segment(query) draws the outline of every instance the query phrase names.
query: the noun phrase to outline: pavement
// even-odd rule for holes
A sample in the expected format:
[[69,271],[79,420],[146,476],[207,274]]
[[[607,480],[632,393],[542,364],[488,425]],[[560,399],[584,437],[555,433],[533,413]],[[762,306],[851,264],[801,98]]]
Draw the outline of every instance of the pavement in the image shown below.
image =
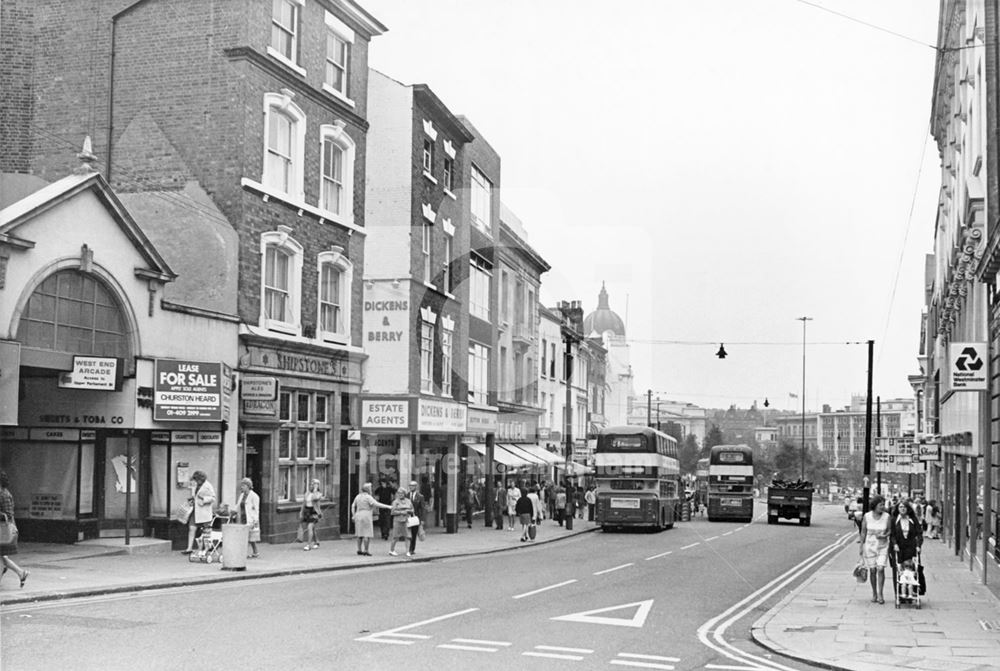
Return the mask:
[[[858,557],[856,544],[848,543],[752,625],[751,632],[756,643],[782,656],[823,668],[855,671],[922,670],[975,671],[1000,670],[1000,589],[981,584],[981,579],[940,540],[927,540],[922,551],[928,588],[919,610],[912,605],[894,608],[889,572],[884,606],[870,602],[870,586],[857,583],[851,574]],[[431,529],[412,559],[403,554],[388,556],[388,543],[377,538],[371,542],[372,557],[358,557],[354,538],[322,542],[320,549],[304,552],[301,544],[261,545],[259,559],[230,559],[232,566],[186,561],[180,553],[170,551],[169,542],[137,537],[126,547],[122,538],[89,540],[72,545],[21,543],[15,561],[31,572],[23,588],[9,571],[0,584],[0,607],[110,594],[183,587],[225,581],[245,580],[519,550],[531,545],[519,541],[519,531],[497,531],[478,522],[471,528],[461,527],[455,535]],[[541,524],[535,545],[552,543],[596,530],[595,524],[577,520],[571,532],[548,521]]]

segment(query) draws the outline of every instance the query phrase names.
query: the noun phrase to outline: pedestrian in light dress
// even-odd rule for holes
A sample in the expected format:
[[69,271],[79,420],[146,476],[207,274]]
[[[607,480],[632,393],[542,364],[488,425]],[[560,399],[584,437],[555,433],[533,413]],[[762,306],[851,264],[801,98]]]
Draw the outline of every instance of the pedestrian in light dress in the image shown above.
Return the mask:
[[362,491],[357,495],[352,503],[351,510],[355,526],[355,533],[357,540],[357,555],[372,556],[369,550],[370,542],[374,534],[373,515],[373,510],[378,509],[391,510],[392,506],[383,504],[377,501],[372,494],[372,483],[365,483],[362,487]]
[[397,541],[401,541],[405,544],[409,536],[407,521],[413,513],[413,505],[405,488],[401,487],[396,491],[396,496],[391,507],[391,512],[393,523],[389,555],[397,556],[395,549]]
[[195,540],[200,527],[211,524],[213,520],[213,511],[216,498],[216,494],[213,486],[207,479],[206,473],[197,469],[191,476],[190,485],[191,496],[187,500],[193,507],[188,519],[188,526],[189,530],[187,547],[181,554],[191,555],[194,550]]
[[860,553],[869,571],[870,581],[873,595],[871,601],[875,603],[884,604],[883,589],[890,542],[891,522],[890,516],[886,511],[884,498],[876,494],[871,500],[871,510],[865,514],[862,524]]
[[321,481],[313,478],[310,482],[308,491],[304,494],[300,514],[300,522],[305,523],[304,544],[303,551],[320,548],[315,526],[322,518],[321,502],[324,496],[321,490]]
[[248,543],[251,548],[247,558],[255,558],[259,556],[257,544],[261,539],[259,503],[260,499],[258,494],[252,490],[253,483],[250,478],[244,477],[240,483],[240,493],[237,504],[238,523],[249,525]]
[[[16,537],[11,544],[0,545],[0,562],[3,566],[0,570],[0,579],[9,569],[13,569],[20,579],[20,587],[23,587],[29,574],[28,570],[22,569],[9,557],[18,553]],[[6,472],[0,470],[0,517],[5,521],[14,522],[14,500],[9,488],[9,480]]]
[[521,492],[513,480],[508,481],[507,496],[508,530],[514,530],[514,524],[516,516],[515,508],[518,500],[521,496]]

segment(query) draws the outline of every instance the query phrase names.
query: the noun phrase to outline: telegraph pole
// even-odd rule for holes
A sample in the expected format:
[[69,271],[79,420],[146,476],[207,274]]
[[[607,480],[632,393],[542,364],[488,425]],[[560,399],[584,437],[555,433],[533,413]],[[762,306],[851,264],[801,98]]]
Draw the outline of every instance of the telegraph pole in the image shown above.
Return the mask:
[[865,435],[864,469],[863,490],[863,512],[867,512],[869,508],[871,467],[872,412],[873,363],[873,356],[874,340],[868,340],[868,357],[867,380]]
[[806,387],[806,325],[812,318],[804,316],[798,318],[803,324],[802,374],[802,394],[801,439],[800,462],[800,479],[805,481],[805,458],[806,454],[805,439],[805,429],[806,421],[805,417]]

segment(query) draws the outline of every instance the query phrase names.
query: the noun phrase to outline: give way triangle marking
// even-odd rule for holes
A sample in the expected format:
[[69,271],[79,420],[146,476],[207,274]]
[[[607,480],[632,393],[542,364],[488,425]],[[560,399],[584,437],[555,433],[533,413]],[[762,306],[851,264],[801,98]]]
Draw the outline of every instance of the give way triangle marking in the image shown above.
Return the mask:
[[[653,600],[647,600],[575,613],[551,618],[553,620],[631,627],[639,628],[643,626],[653,604]],[[635,607],[634,612],[630,618],[618,617],[597,616],[597,614],[623,610]]]

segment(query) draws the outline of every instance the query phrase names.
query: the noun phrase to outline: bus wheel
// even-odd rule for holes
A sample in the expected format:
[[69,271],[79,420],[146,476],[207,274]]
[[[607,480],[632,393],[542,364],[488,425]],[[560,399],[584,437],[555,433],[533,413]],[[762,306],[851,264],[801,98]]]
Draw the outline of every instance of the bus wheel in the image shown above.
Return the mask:
[[810,518],[800,518],[800,524],[803,526],[810,526],[811,522]]
[[770,525],[772,524],[776,524],[777,520],[777,518],[769,515],[767,519],[767,523]]

